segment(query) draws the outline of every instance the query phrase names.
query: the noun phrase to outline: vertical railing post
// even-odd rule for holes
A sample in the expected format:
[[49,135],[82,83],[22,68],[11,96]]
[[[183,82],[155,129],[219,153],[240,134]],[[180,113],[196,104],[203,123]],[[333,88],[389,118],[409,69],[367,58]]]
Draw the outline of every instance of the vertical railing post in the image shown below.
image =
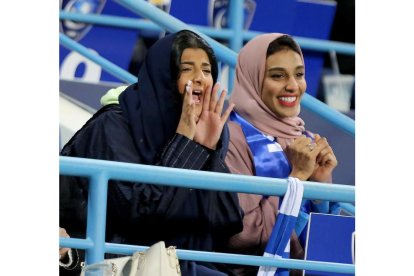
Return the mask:
[[105,248],[105,237],[107,202],[108,183],[108,179],[105,173],[94,174],[90,179],[89,184],[89,188],[87,222],[87,236],[94,244],[93,248],[86,250],[86,263],[89,264],[100,262],[104,260]]
[[[229,11],[228,24],[230,29],[231,29],[233,34],[229,40],[229,45],[231,49],[237,53],[239,52],[243,45],[243,41],[244,19],[244,0],[230,0]],[[235,73],[235,69],[229,66],[228,81],[228,87],[229,95],[232,91]]]

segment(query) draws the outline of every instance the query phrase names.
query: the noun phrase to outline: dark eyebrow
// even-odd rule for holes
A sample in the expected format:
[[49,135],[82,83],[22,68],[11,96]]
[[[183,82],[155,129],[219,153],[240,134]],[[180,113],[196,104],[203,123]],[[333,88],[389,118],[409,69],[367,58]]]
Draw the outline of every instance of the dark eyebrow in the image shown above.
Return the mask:
[[285,69],[281,67],[273,67],[267,70],[270,72],[271,71],[285,71]]
[[[180,62],[180,66],[182,64],[195,65],[195,62],[191,61],[182,61],[184,62]],[[205,62],[204,63],[203,61],[202,66],[211,66],[209,63]]]
[[[285,71],[285,68],[281,67],[273,67],[267,70],[270,72],[271,71]],[[304,69],[305,67],[302,65],[298,66],[294,69],[296,70],[300,69]]]

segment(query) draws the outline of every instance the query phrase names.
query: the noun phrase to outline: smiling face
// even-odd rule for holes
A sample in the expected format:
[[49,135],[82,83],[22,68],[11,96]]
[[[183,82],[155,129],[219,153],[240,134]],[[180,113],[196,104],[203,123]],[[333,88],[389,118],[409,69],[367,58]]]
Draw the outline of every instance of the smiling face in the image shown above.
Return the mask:
[[265,73],[261,94],[261,98],[268,108],[280,118],[297,116],[299,112],[301,98],[306,90],[307,85],[306,84],[304,63],[300,55],[296,52],[288,48],[283,49],[267,57]]
[[205,93],[208,87],[212,88],[213,83],[213,79],[211,71],[211,65],[208,56],[204,50],[199,48],[186,48],[182,53],[179,68],[179,77],[177,81],[178,90],[182,96],[183,94],[184,96],[185,86],[190,79],[192,82],[193,93],[192,96],[195,103],[196,114],[198,118],[202,111],[202,105]]

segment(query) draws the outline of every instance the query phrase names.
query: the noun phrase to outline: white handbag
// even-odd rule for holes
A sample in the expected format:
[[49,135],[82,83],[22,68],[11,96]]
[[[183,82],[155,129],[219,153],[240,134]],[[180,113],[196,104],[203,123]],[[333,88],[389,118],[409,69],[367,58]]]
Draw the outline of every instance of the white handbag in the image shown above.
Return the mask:
[[181,275],[180,268],[175,248],[172,246],[165,248],[165,243],[160,241],[143,252],[136,252],[131,256],[109,259],[105,259],[103,262],[95,264],[87,265],[82,268],[81,276],[93,276],[97,275],[102,276],[172,276]]

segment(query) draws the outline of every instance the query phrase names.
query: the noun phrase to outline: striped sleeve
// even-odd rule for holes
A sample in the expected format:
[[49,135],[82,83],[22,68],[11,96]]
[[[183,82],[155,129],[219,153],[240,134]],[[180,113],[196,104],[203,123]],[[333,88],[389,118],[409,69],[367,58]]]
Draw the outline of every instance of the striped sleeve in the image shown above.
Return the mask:
[[158,165],[169,167],[189,169],[196,170],[200,170],[206,163],[210,156],[209,152],[206,148],[182,135],[176,134],[169,142],[162,153]]

